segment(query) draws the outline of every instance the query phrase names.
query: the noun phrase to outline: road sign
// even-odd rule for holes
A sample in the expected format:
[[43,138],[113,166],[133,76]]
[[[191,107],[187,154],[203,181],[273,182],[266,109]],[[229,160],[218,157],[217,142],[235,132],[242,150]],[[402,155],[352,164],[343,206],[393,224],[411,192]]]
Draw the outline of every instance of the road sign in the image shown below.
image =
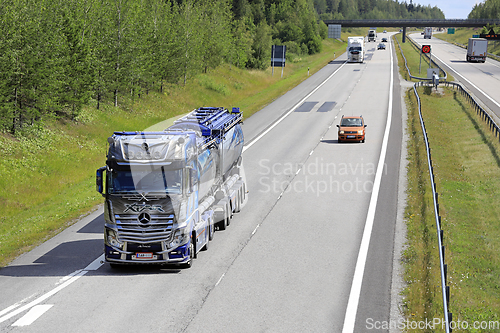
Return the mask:
[[484,38],[490,40],[500,40],[500,34],[494,33],[496,32],[492,29],[490,29],[490,31],[486,34],[480,34],[480,38]]
[[500,34],[480,34],[479,36],[480,38],[484,38],[490,40],[500,40]]
[[431,51],[431,46],[429,45],[422,45],[422,53],[430,53]]
[[284,45],[273,45],[272,47],[271,66],[282,67],[286,66],[285,65],[286,57],[286,46]]
[[428,68],[427,71],[427,77],[428,79],[432,79],[434,75],[438,75],[438,77],[440,72],[439,68]]

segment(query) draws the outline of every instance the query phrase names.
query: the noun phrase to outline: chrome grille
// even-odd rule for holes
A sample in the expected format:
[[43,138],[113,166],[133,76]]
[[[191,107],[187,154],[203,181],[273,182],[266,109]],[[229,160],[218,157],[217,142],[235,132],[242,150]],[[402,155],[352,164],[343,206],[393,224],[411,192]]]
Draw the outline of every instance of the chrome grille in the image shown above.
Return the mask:
[[140,223],[138,218],[140,214],[116,214],[115,219],[117,226],[118,236],[121,241],[140,243],[142,244],[161,241],[170,240],[174,221],[174,214],[164,215],[150,215],[151,219],[150,223],[144,224]]
[[152,195],[147,193],[141,194],[133,193],[135,194],[125,194],[120,196],[124,199],[125,199],[133,201],[148,201],[159,200],[165,198],[165,195]]

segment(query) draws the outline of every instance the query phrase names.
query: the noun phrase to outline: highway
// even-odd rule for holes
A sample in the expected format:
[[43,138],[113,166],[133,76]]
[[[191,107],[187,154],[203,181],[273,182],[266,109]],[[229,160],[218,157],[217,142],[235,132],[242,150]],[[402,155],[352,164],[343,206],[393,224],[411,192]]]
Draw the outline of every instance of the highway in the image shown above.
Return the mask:
[[[245,121],[243,127],[245,138],[243,158],[250,197],[242,211],[234,216],[227,230],[217,232],[208,250],[201,252],[190,269],[178,269],[172,266],[133,266],[115,269],[102,262],[102,207],[0,271],[0,332],[127,332],[136,331],[161,332],[366,332],[368,324],[390,321],[393,262],[398,260],[399,250],[395,237],[401,223],[403,131],[401,89],[393,44],[385,50],[376,50],[377,43],[367,43],[366,61],[362,64],[345,62],[345,54],[333,61],[299,85]],[[366,143],[337,143],[337,126],[342,115],[362,115],[367,125]]]
[[485,63],[467,63],[466,58],[467,50],[458,46],[448,43],[438,38],[424,39],[420,33],[409,34],[419,45],[431,45],[432,57],[449,72],[452,76],[476,96],[486,106],[494,113],[497,122],[500,118],[500,95],[498,94],[500,81],[500,62],[496,60],[488,58]]

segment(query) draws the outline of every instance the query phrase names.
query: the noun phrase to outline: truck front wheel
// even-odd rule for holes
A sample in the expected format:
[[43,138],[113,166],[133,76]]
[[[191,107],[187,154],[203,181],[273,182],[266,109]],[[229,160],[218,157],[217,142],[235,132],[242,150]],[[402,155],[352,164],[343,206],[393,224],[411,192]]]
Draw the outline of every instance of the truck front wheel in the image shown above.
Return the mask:
[[195,248],[193,243],[191,240],[189,248],[189,260],[185,263],[181,264],[181,267],[184,268],[189,268],[193,265],[192,264],[195,257]]

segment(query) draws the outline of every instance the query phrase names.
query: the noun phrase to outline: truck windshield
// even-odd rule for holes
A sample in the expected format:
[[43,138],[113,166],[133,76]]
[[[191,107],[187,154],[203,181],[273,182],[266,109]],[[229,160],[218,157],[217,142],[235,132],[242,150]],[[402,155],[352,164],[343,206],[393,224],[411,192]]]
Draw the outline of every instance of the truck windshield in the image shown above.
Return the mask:
[[355,46],[357,47],[350,47],[350,52],[357,51],[359,52],[363,49],[359,46]]
[[118,194],[143,192],[150,193],[179,194],[181,193],[182,175],[182,169],[166,169],[162,167],[155,169],[138,169],[132,168],[132,170],[112,170],[108,179],[108,194]]

